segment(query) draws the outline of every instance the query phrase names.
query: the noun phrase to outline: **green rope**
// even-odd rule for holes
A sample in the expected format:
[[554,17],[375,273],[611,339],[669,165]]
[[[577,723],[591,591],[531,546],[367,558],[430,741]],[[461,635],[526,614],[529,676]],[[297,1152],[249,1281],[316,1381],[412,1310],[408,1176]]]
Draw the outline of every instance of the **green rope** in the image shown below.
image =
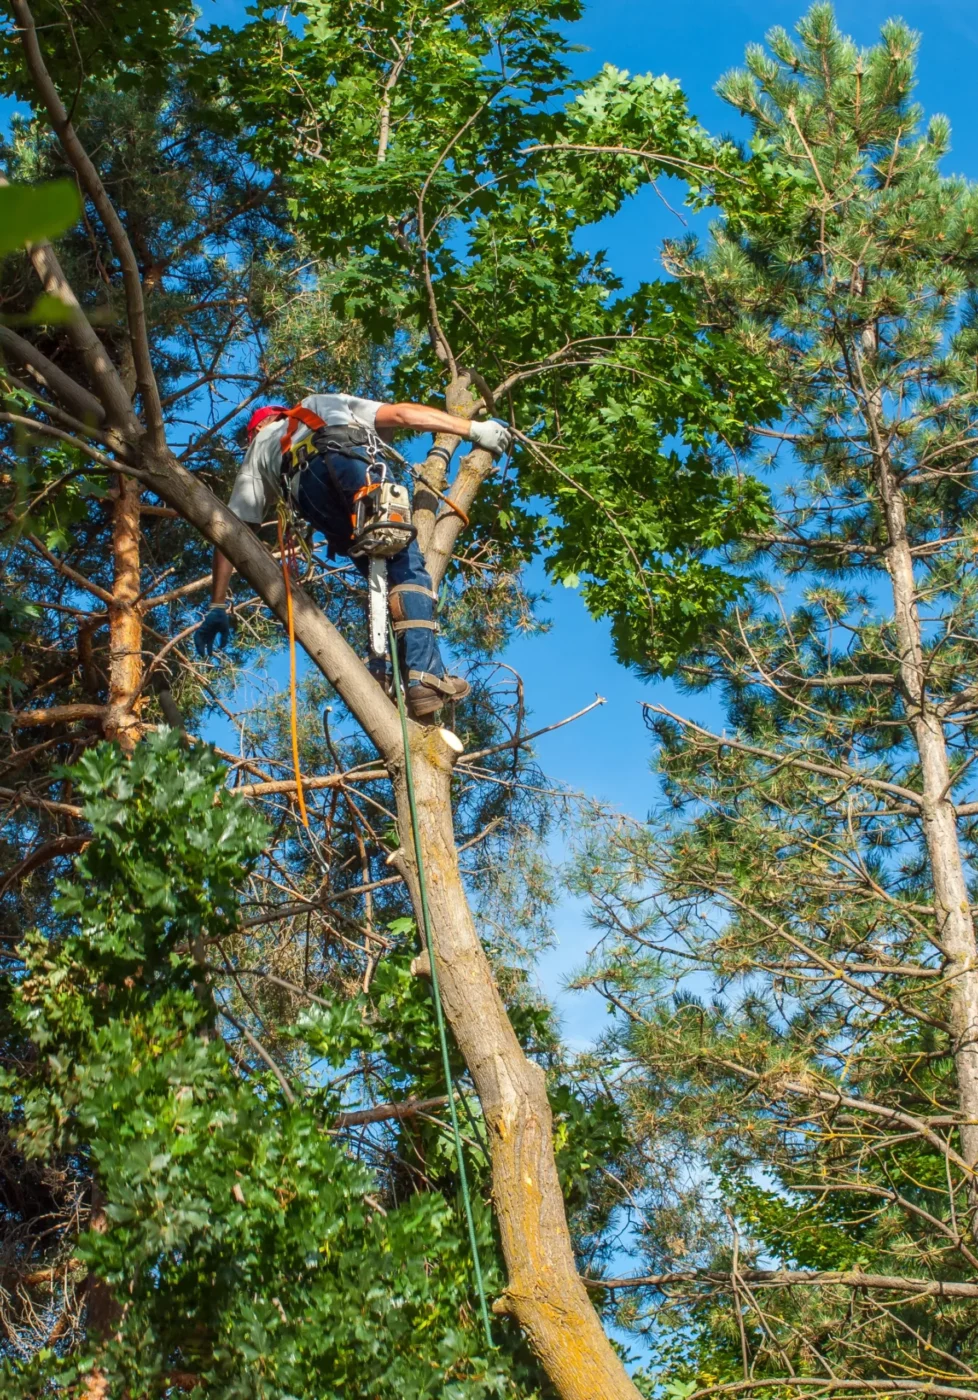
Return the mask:
[[419,887],[423,930],[429,960],[432,991],[450,1114],[476,1286],[487,1344],[492,1349],[493,1343],[488,1306],[481,1266],[452,1078],[446,1029],[431,931],[427,887],[416,805],[407,717],[394,630],[389,626],[389,637],[395,689],[403,739],[405,774]]

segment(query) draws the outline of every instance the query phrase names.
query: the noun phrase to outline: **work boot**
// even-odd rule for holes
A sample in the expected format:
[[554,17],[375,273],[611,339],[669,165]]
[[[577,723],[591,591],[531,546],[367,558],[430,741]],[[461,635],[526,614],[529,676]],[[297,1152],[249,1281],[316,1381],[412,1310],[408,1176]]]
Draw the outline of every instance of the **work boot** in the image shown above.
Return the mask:
[[408,711],[415,720],[424,720],[430,717],[443,705],[464,699],[470,692],[471,686],[463,678],[447,675],[439,677],[430,673],[411,670],[408,674],[408,683],[406,694]]

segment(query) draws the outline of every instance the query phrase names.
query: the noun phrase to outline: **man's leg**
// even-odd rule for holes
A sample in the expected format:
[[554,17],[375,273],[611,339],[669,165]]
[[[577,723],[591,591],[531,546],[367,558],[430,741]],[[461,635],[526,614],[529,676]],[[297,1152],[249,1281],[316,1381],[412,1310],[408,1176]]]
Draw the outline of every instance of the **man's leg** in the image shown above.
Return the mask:
[[470,686],[461,678],[447,674],[437,641],[438,628],[434,616],[436,600],[421,552],[415,540],[388,561],[390,612],[398,646],[399,658],[406,683],[408,708],[416,719],[429,718],[445,703],[462,699],[469,693]]
[[[398,643],[398,652],[407,689],[408,707],[416,719],[430,716],[446,701],[462,698],[470,690],[466,682],[456,677],[447,677],[437,642],[437,624],[434,618],[435,598],[419,547],[415,541],[387,561],[390,613]],[[321,532],[338,552],[347,553],[351,534],[350,518],[355,494],[366,482],[366,462],[354,454],[330,453],[328,463],[322,454],[311,458],[300,477],[298,503],[301,513]],[[368,572],[365,560],[359,557],[353,561],[365,578]]]
[[412,672],[442,677],[446,671],[438,645],[438,625],[435,619],[435,594],[417,542],[412,540],[409,545],[387,561],[391,619],[398,642],[399,654],[406,678]]

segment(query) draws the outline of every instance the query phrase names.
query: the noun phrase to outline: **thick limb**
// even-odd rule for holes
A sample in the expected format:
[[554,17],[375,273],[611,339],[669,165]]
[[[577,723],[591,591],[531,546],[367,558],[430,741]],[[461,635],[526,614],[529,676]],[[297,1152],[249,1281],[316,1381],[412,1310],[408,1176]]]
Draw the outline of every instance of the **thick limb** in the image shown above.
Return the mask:
[[[422,848],[428,877],[433,943],[440,975],[446,1016],[479,1093],[489,1133],[494,1197],[510,1282],[496,1310],[513,1314],[563,1400],[637,1400],[638,1394],[611,1345],[578,1277],[553,1151],[550,1111],[543,1071],[526,1058],[512,1028],[472,918],[458,864],[452,825],[451,790],[452,753],[437,730],[410,725]],[[402,846],[408,846],[409,821],[400,724],[393,705],[346,642],[300,587],[293,594],[296,637],[380,751],[396,785]],[[171,457],[147,454],[144,470],[152,489],[220,548],[281,620],[286,616],[282,573],[266,550],[226,507]],[[419,889],[408,857],[401,855],[417,909]]]

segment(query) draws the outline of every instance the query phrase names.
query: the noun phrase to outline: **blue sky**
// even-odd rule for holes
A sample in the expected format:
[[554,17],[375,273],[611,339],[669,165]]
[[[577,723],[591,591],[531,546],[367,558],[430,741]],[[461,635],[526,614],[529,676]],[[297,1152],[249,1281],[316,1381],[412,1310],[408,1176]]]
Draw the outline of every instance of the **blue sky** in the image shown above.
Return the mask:
[[[547,586],[539,569],[530,585],[549,594],[543,612],[554,624],[548,634],[515,641],[504,658],[523,675],[533,728],[578,711],[600,693],[608,703],[578,722],[542,739],[537,747],[541,764],[550,777],[642,820],[656,801],[656,786],[649,770],[650,746],[640,704],[650,698],[700,720],[723,723],[710,696],[681,697],[671,684],[645,684],[613,660],[607,628],[589,619],[576,592]],[[712,133],[746,136],[746,126],[713,92],[719,75],[742,63],[746,44],[760,41],[774,24],[792,29],[807,5],[768,0],[700,0],[693,5],[651,5],[648,0],[596,0],[580,22],[568,27],[568,37],[585,49],[571,60],[579,76],[585,79],[607,62],[634,72],[666,73],[682,82],[692,110]],[[840,26],[861,45],[873,44],[885,19],[899,15],[922,34],[918,96],[928,115],[943,111],[952,122],[953,146],[948,169],[978,179],[978,104],[975,99],[978,64],[978,3],[974,0],[918,0],[904,4],[875,0],[840,0],[835,9]],[[603,246],[627,289],[661,273],[658,251],[664,237],[678,234],[683,226],[651,189],[645,191],[585,241],[592,252]],[[583,1045],[600,1030],[605,1019],[604,1004],[595,996],[563,993],[564,982],[582,962],[594,938],[581,903],[566,898],[555,914],[557,942],[537,968],[542,987],[557,1000],[571,1044]],[[202,21],[241,22],[242,0],[202,0]],[[681,210],[682,190],[676,181],[665,181],[661,191],[673,208]],[[568,854],[562,833],[550,845],[555,862]]]
[[[708,696],[681,697],[669,683],[645,684],[613,662],[607,628],[589,620],[576,592],[551,587],[545,612],[555,624],[547,635],[514,643],[506,659],[522,672],[535,723],[542,724],[578,710],[599,692],[609,703],[579,722],[539,741],[540,762],[552,777],[602,799],[634,817],[643,819],[657,798],[649,768],[650,742],[642,721],[641,701],[650,699],[722,726],[722,717]],[[695,5],[650,5],[647,0],[599,0],[568,33],[589,50],[573,60],[582,78],[607,62],[630,71],[664,73],[680,80],[699,119],[715,134],[746,135],[745,127],[713,90],[719,75],[742,62],[746,44],[760,41],[774,24],[792,29],[806,7],[772,0],[701,0]],[[953,144],[947,170],[978,179],[978,4],[973,0],[925,0],[893,5],[877,0],[845,0],[835,6],[840,27],[863,46],[874,42],[885,19],[899,15],[922,34],[917,97],[928,115],[941,111],[951,119]],[[557,944],[539,963],[539,978],[544,989],[557,999],[571,1043],[586,1041],[601,1029],[606,1016],[600,998],[561,993],[565,980],[581,962],[594,939],[581,904],[567,899],[556,913]],[[660,273],[658,251],[662,238],[680,233],[682,226],[649,189],[586,242],[592,251],[604,245],[612,265],[629,286]],[[667,181],[662,190],[674,208],[680,208],[681,192]],[[561,855],[561,841],[556,841],[553,856]]]

